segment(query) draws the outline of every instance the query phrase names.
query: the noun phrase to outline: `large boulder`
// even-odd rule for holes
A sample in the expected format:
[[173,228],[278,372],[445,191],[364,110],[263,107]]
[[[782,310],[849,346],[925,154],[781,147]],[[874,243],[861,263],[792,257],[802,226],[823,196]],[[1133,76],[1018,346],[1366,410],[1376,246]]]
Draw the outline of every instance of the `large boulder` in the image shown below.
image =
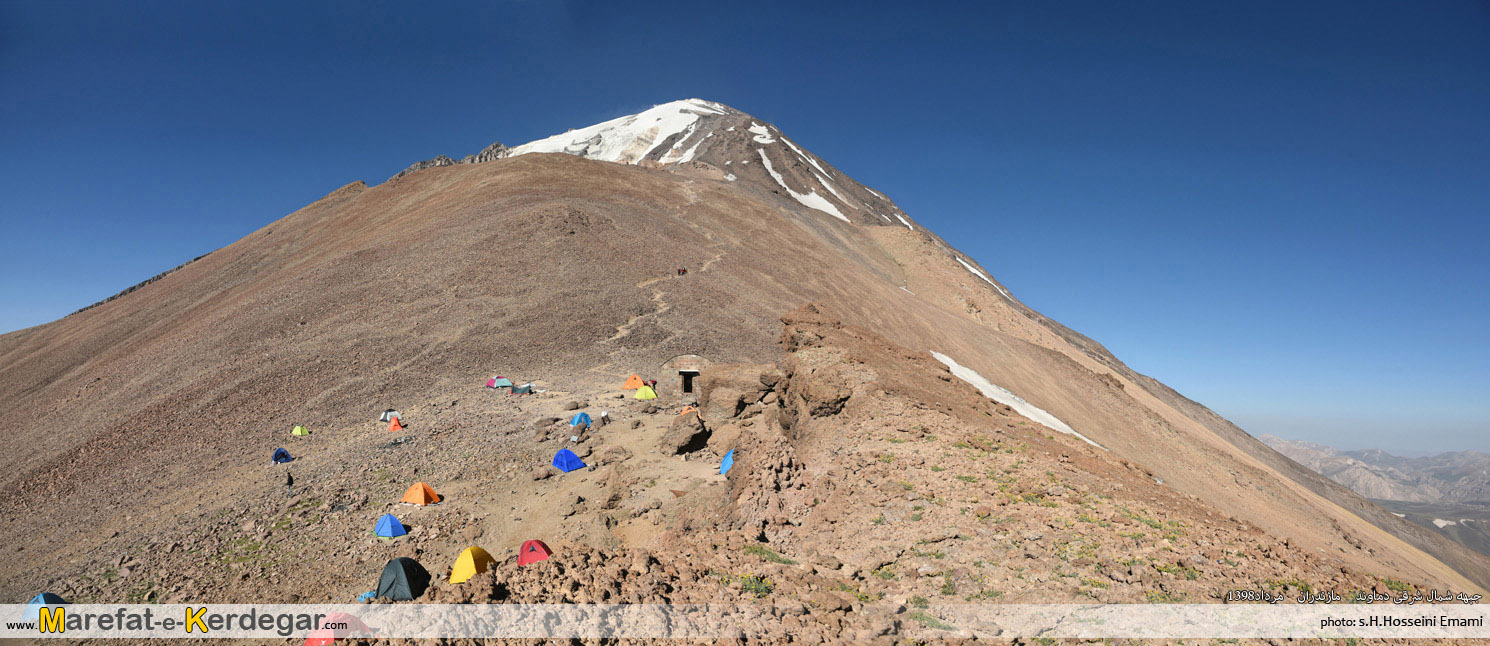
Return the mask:
[[705,425],[698,415],[691,413],[687,413],[675,417],[666,433],[660,438],[658,446],[660,451],[666,455],[673,455],[690,452],[702,448],[709,438]]

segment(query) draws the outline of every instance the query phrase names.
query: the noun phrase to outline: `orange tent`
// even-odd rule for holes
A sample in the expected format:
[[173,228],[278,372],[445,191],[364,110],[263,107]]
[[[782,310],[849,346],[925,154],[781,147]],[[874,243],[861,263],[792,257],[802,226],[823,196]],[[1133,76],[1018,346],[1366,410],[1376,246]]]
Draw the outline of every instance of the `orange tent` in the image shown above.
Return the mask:
[[682,416],[691,413],[698,414],[698,409],[692,405],[688,405],[681,410],[678,416]]
[[417,482],[407,490],[400,502],[415,505],[427,505],[436,503],[441,501],[441,498],[430,486],[423,482]]
[[406,427],[402,423],[400,418],[395,416],[391,418],[388,428],[389,433],[401,430]]
[[644,384],[643,380],[636,374],[631,374],[623,386],[623,390],[634,390],[643,386]]

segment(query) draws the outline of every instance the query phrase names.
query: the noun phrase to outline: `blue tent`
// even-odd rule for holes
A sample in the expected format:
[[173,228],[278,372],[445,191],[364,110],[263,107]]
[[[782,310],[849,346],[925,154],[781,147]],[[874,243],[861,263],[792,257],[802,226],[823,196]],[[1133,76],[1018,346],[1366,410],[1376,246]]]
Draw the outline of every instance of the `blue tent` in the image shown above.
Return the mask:
[[47,606],[58,605],[68,605],[69,603],[57,594],[48,592],[44,592],[37,595],[28,602],[29,605],[43,605]]
[[564,472],[569,472],[583,468],[587,466],[575,453],[568,449],[564,449],[557,452],[553,460],[553,466]]
[[727,474],[733,464],[733,457],[734,451],[730,450],[724,457],[721,462],[719,473],[722,475]]
[[377,536],[384,537],[393,537],[402,536],[407,534],[406,528],[396,517],[391,514],[384,514],[377,521],[374,532]]
[[278,448],[273,452],[272,461],[275,464],[287,463],[292,461],[293,459],[285,448]]
[[571,428],[582,423],[588,425],[592,424],[592,420],[588,413],[580,412],[573,416],[570,421]]

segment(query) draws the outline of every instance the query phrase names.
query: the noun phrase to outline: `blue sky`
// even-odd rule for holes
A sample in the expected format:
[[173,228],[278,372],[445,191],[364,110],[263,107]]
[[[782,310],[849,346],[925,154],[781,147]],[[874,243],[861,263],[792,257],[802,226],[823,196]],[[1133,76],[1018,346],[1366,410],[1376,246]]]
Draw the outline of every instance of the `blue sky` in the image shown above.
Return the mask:
[[664,4],[527,2],[381,4],[119,2],[0,4],[0,215],[9,245],[0,259],[0,331],[55,319],[192,257],[222,246],[352,180],[379,182],[419,158],[473,153],[494,140],[516,144],[684,97],[717,100],[776,123],[795,140],[896,201],[917,219],[979,260],[1025,302],[1107,345],[1129,363],[1256,432],[1404,452],[1490,448],[1490,299],[1486,299],[1490,193],[1490,4],[1445,2],[1031,3]]

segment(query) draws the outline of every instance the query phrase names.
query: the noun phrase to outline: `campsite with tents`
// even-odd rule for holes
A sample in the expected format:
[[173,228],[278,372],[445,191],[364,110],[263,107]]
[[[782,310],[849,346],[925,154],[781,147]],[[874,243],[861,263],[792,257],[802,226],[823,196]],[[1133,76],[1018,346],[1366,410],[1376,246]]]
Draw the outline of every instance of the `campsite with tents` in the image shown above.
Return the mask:
[[[239,478],[265,485],[215,494],[200,509],[237,504],[243,513],[229,517],[177,505],[189,520],[178,528],[134,526],[122,557],[92,567],[116,573],[112,579],[83,572],[42,582],[42,602],[94,601],[125,593],[164,603],[206,597],[240,601],[406,603],[520,602],[529,603],[688,603],[793,596],[814,607],[849,608],[860,595],[933,595],[950,580],[962,596],[1007,589],[1042,595],[1044,588],[1009,575],[992,581],[989,565],[1010,549],[1005,541],[978,543],[963,538],[1006,524],[1021,532],[1075,523],[1078,516],[1122,518],[1129,513],[1188,528],[1180,540],[1220,541],[1230,530],[1193,525],[1194,502],[1172,496],[1118,501],[1094,496],[1100,473],[1150,497],[1161,491],[1152,479],[1129,474],[1080,440],[1024,432],[1026,420],[953,379],[939,366],[805,317],[788,328],[788,338],[810,339],[811,349],[834,343],[872,361],[848,370],[825,352],[790,353],[785,364],[718,365],[702,372],[699,393],[687,395],[622,375],[534,385],[534,394],[517,398],[478,379],[452,385],[441,397],[388,401],[382,413],[341,424],[317,419],[291,452],[267,434],[262,448],[276,459],[238,468]],[[1071,545],[1090,545],[1098,563],[1128,550],[1099,540],[1107,530],[1074,524]],[[831,625],[813,624],[822,638],[839,630],[880,631],[884,619],[850,612]],[[868,485],[843,487],[803,467],[823,460],[867,480]],[[946,410],[929,410],[884,387],[879,373],[922,389],[916,400],[942,401]],[[849,564],[875,562],[884,538],[919,547],[869,571]],[[1243,559],[1231,571],[1281,574],[1299,566]],[[1060,550],[1020,547],[1022,563],[1060,562]],[[205,554],[210,565],[186,565],[163,577],[158,572],[189,554]],[[275,478],[287,468],[295,472],[297,490],[287,499]],[[847,455],[837,450],[848,433],[857,449]],[[1179,579],[1171,588],[1199,590],[1200,583]],[[636,399],[645,387],[656,399]],[[938,575],[914,578],[916,568]]]

